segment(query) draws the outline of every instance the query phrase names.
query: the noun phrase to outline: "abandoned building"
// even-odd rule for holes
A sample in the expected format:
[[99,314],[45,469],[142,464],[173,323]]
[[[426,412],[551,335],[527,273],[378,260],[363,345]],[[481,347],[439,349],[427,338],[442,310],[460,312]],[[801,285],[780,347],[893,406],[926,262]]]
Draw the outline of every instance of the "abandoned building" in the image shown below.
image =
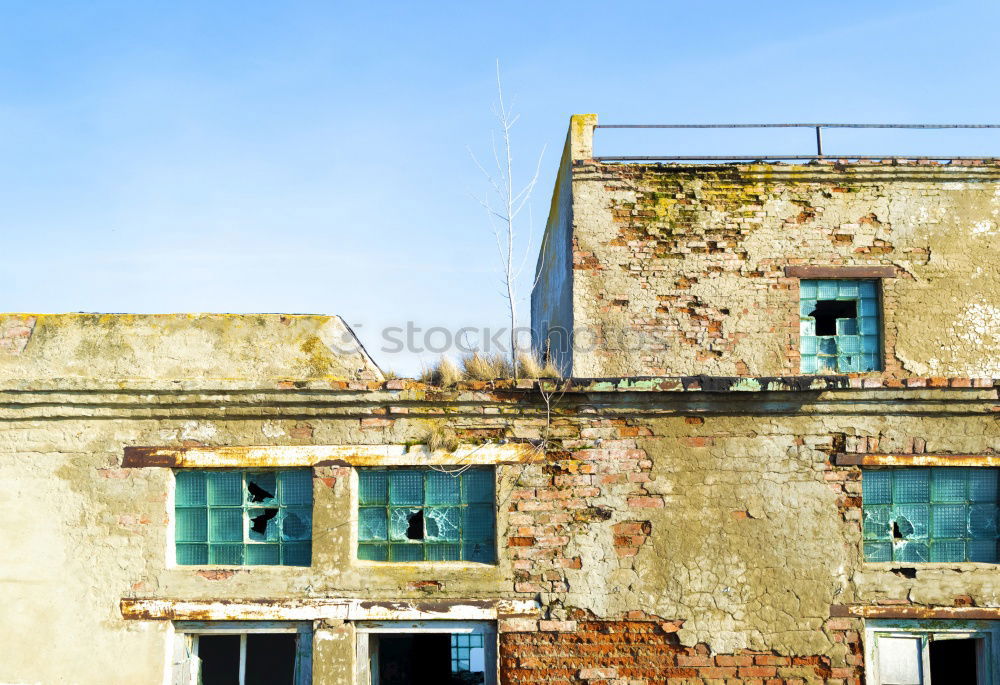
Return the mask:
[[0,683],[358,685],[469,683],[514,685],[720,683],[853,685],[1000,682],[1000,578],[998,567],[1000,324],[1000,166],[990,160],[815,160],[809,163],[631,162],[594,157],[595,116],[573,116],[555,187],[531,305],[534,343],[558,365],[566,380],[499,379],[436,388],[414,380],[387,379],[337,316],[7,314],[0,317],[0,483],[3,494]]

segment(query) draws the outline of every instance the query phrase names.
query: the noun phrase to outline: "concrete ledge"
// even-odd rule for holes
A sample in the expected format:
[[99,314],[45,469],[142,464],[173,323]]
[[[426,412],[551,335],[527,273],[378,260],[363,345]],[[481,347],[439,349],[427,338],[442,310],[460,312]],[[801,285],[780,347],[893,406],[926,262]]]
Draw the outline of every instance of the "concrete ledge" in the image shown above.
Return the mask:
[[141,599],[123,598],[119,603],[123,618],[131,620],[181,620],[214,621],[275,620],[441,620],[497,620],[503,618],[539,618],[541,610],[539,603],[533,600],[482,599],[428,600],[373,600],[320,598],[295,600],[291,599],[207,600]]
[[346,466],[486,465],[524,463],[544,460],[544,453],[529,444],[517,443],[507,445],[485,444],[460,447],[453,452],[441,451],[431,452],[426,446],[384,445],[183,447],[125,447],[122,466],[128,468],[156,467],[167,468],[210,468],[259,467],[276,468],[330,466]]

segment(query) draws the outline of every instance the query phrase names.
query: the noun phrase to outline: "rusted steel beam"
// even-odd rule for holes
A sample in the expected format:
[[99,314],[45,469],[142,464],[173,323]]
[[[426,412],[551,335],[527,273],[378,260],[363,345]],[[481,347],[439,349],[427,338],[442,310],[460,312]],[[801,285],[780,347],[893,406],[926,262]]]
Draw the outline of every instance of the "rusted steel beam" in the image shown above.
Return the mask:
[[258,620],[440,620],[497,620],[501,618],[539,617],[541,607],[536,601],[499,599],[411,600],[307,599],[193,600],[123,598],[119,603],[123,618],[133,620],[178,620],[215,621]]
[[510,463],[526,463],[541,460],[544,454],[529,444],[518,443],[505,445],[492,444],[463,446],[452,452],[441,451],[431,452],[424,446],[407,447],[403,445],[270,446],[182,447],[125,447],[122,466],[129,468],[154,467],[181,468],[230,468],[263,467],[274,468],[332,466],[388,466],[439,465],[488,465]]
[[839,453],[834,457],[837,466],[954,466],[977,467],[1000,467],[1000,454],[877,454]]
[[937,619],[960,620],[995,620],[1000,619],[1000,607],[942,607],[908,606],[854,605],[830,605],[830,617],[848,617],[872,619]]
[[810,279],[841,278],[896,278],[896,267],[875,265],[871,266],[831,266],[809,265],[793,265],[784,267],[786,277]]

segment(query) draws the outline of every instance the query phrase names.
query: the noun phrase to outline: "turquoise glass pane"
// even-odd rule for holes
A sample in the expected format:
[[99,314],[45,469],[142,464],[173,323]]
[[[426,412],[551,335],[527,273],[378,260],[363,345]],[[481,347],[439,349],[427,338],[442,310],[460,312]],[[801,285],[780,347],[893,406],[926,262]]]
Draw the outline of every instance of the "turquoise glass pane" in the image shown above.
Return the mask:
[[926,504],[897,504],[893,506],[892,520],[902,537],[907,539],[920,538],[927,538],[929,533],[930,515],[930,506]]
[[835,337],[824,336],[817,338],[819,353],[823,354],[834,355],[837,353],[837,342]]
[[895,503],[928,502],[930,498],[930,474],[929,469],[919,468],[909,468],[895,471],[894,470],[893,497]]
[[864,335],[861,339],[861,348],[863,353],[874,354],[878,354],[879,350],[879,344],[878,337],[874,335]]
[[860,285],[858,281],[842,280],[838,282],[838,298],[843,299],[851,299],[860,297]]
[[242,473],[235,471],[213,471],[206,474],[208,481],[208,501],[210,505],[241,505],[243,501],[243,494]]
[[817,295],[817,285],[815,280],[800,280],[800,298],[804,300],[807,299],[816,299]]
[[494,485],[494,470],[487,468],[474,468],[466,471],[462,477],[464,501],[468,503],[491,503],[495,502]]
[[863,506],[863,535],[865,539],[889,539],[890,535],[891,507],[887,505]]
[[877,315],[877,301],[870,299],[862,299],[859,303],[859,315],[865,317],[873,317]]
[[810,317],[816,306],[816,302],[815,299],[802,299],[800,302],[800,317]]
[[994,538],[990,540],[972,540],[967,543],[968,555],[968,560],[973,562],[994,563],[998,562],[997,547],[997,542]]
[[391,540],[418,540],[423,538],[423,527],[419,517],[415,516],[422,511],[418,508],[389,508],[389,536]]
[[465,509],[463,519],[463,538],[468,541],[492,541],[495,536],[495,510],[493,505],[487,506],[470,506]]
[[176,560],[178,564],[186,565],[203,564],[208,564],[208,544],[178,544],[176,547]]
[[395,470],[389,472],[389,502],[394,505],[421,505],[424,501],[424,472],[413,470]]
[[278,526],[279,522],[279,510],[274,508],[268,509],[248,509],[247,514],[249,520],[248,525],[248,536],[251,541],[277,541],[279,538]]
[[383,507],[364,507],[359,510],[359,540],[386,540],[388,535],[388,527],[387,510]]
[[282,555],[283,553],[282,564],[293,566],[309,566],[311,563],[311,542],[298,542],[294,543],[288,543],[281,545]]
[[862,298],[877,298],[877,282],[873,280],[864,280],[859,282],[859,293]]
[[800,369],[802,373],[816,373],[818,369],[816,357],[812,356],[802,356],[800,364]]
[[426,504],[459,504],[461,491],[460,484],[461,475],[457,473],[450,473],[431,470],[426,475],[425,483],[426,487]]
[[424,509],[424,522],[427,540],[456,541],[460,539],[460,509],[456,507],[429,507]]
[[247,497],[246,501],[250,503],[264,505],[271,505],[276,503],[277,495],[277,473],[273,472],[252,472],[246,474],[247,492]]
[[932,470],[932,501],[937,502],[965,502],[967,498],[967,486],[969,470],[964,468],[937,468]]
[[426,560],[431,561],[458,561],[461,557],[461,547],[457,544],[428,544],[426,547]]
[[208,540],[208,533],[207,510],[203,509],[180,509],[176,511],[175,534],[176,542],[203,542]]
[[389,561],[424,561],[424,545],[420,544],[411,544],[400,543],[398,544],[389,544]]
[[964,562],[966,559],[966,546],[964,540],[935,540],[931,542],[930,555],[930,561],[935,562]]
[[[853,318],[842,318],[836,320],[837,336],[855,336],[859,333],[858,328],[857,319]],[[860,343],[858,343],[859,347],[860,350]]]
[[480,563],[492,563],[496,562],[495,545],[491,540],[490,542],[466,542],[463,546],[463,560]]
[[934,504],[932,510],[932,536],[942,538],[961,538],[967,535],[968,510],[966,504]]
[[817,299],[824,300],[829,300],[836,299],[838,295],[838,285],[836,280],[821,280],[817,282]]
[[311,510],[307,508],[288,508],[283,510],[281,517],[281,539],[289,541],[299,541],[311,539],[312,526],[311,517]]
[[864,542],[864,556],[866,561],[873,562],[883,562],[892,560],[892,545],[888,542]]
[[930,560],[928,544],[925,542],[903,542],[897,544],[895,548],[895,560],[907,562],[925,562]]
[[244,545],[240,544],[214,544],[209,546],[209,564],[243,565],[243,559]]
[[838,370],[842,372],[852,372],[861,370],[861,359],[860,355],[843,355],[838,358]]
[[209,510],[209,534],[211,542],[243,541],[243,510],[236,508],[214,508]]
[[313,502],[313,487],[312,470],[292,470],[280,472],[280,495],[282,504],[289,505],[307,505]]
[[880,359],[878,355],[870,354],[864,354],[862,357],[862,362],[861,371],[873,371],[881,369],[880,363]]
[[891,493],[891,472],[887,470],[863,470],[862,475],[863,505],[874,504],[888,504],[892,502]]
[[371,470],[367,469],[360,469],[358,472],[359,484],[359,499],[361,504],[384,504],[388,502],[388,473],[384,471]]
[[175,493],[175,499],[177,506],[204,506],[207,502],[205,473],[197,471],[178,471],[175,475],[176,488]]
[[249,565],[276,565],[280,564],[280,545],[276,544],[253,544],[246,547],[246,563]]
[[972,504],[969,508],[969,533],[971,537],[978,538],[985,538],[987,537],[995,539],[997,536],[997,506],[990,504]]
[[874,336],[876,340],[879,333],[880,332],[877,318],[873,317],[864,317],[859,320],[860,333],[866,336]]
[[813,336],[802,336],[800,339],[800,352],[804,355],[811,355],[817,353],[818,349],[817,339]]
[[388,545],[384,544],[376,544],[364,543],[358,545],[358,559],[372,561],[388,561]]
[[1000,475],[1000,469],[989,468],[989,469],[982,468],[980,469],[970,469],[968,477],[969,483],[969,496],[971,501],[978,502],[997,502],[998,488],[998,475]]
[[801,319],[800,322],[800,336],[815,336],[815,321],[812,319]]
[[838,351],[840,355],[849,354],[857,354],[861,353],[861,340],[860,336],[854,335],[845,335],[838,337]]

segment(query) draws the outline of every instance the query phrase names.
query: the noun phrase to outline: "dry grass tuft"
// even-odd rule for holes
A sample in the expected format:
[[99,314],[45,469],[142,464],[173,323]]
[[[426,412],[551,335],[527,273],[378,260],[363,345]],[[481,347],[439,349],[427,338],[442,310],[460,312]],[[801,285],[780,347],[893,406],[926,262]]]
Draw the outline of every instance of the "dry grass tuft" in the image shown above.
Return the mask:
[[423,370],[419,378],[421,382],[441,387],[452,387],[464,379],[463,371],[449,358],[442,356],[438,362],[433,366]]
[[457,450],[459,445],[459,441],[456,433],[450,426],[435,426],[429,432],[425,440],[429,450],[433,452],[442,451],[453,452]]
[[400,378],[397,372],[391,369],[383,369],[382,372],[385,381],[394,380]]
[[502,353],[495,353],[491,355],[483,355],[476,351],[462,359],[462,367],[465,379],[482,381],[512,378],[513,370],[510,362]]
[[543,364],[534,353],[525,351],[518,354],[518,362],[519,376],[523,378],[532,379],[541,379],[545,378],[558,379],[562,376],[550,360]]

